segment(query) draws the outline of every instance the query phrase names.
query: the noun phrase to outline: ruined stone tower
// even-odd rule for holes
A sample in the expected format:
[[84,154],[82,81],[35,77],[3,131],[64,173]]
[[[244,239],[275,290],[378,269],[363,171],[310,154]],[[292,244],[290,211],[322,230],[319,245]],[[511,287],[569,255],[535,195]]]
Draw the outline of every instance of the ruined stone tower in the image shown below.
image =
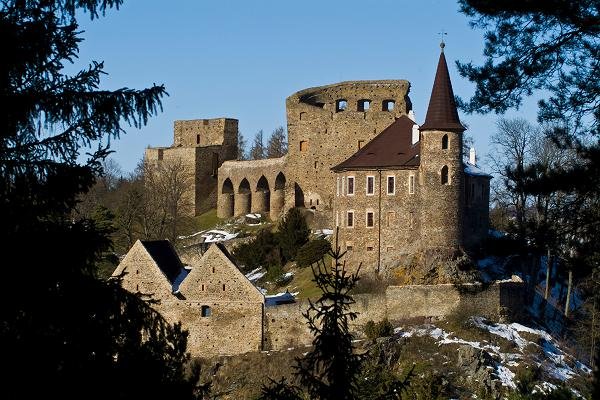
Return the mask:
[[442,43],[440,56],[425,121],[420,130],[421,153],[419,178],[423,197],[421,212],[421,238],[426,247],[430,249],[450,250],[458,248],[462,243],[463,211],[462,202],[464,172],[462,152],[462,135],[465,129],[459,120],[453,92],[444,52],[444,44]]
[[181,163],[190,177],[188,188],[185,195],[187,200],[183,212],[190,216],[198,215],[215,207],[217,198],[217,179],[218,169],[224,161],[237,158],[238,145],[237,140],[238,120],[227,118],[218,118],[214,119],[180,120],[174,121],[174,137],[173,146],[167,147],[146,148],[144,161],[147,165],[162,166],[164,167],[170,163]]

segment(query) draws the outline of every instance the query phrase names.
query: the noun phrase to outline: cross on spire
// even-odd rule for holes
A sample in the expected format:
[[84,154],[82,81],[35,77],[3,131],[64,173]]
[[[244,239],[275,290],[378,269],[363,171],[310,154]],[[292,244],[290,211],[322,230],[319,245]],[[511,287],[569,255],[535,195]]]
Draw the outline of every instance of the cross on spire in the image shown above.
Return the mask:
[[440,47],[442,52],[444,51],[445,44],[444,40],[444,36],[448,34],[447,33],[443,28],[438,34],[440,35],[441,39]]

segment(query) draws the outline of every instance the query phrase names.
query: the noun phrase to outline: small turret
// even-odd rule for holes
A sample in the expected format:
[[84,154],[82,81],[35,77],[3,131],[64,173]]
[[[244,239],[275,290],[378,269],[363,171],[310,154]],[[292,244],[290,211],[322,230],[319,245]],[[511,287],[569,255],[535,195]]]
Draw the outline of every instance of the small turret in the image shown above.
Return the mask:
[[462,243],[462,202],[463,188],[462,134],[465,129],[459,119],[442,43],[440,55],[429,104],[424,124],[420,127],[421,137],[421,144],[420,183],[422,187],[422,243],[427,250],[438,249],[451,251],[458,248]]

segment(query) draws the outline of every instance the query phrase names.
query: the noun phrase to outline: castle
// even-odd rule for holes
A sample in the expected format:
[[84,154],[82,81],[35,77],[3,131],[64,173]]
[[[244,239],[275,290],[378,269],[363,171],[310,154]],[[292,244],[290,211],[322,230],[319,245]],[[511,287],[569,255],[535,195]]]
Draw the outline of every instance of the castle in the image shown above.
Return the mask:
[[[444,53],[442,48],[425,122],[422,126],[416,124],[408,94],[410,85],[402,80],[344,82],[300,91],[286,99],[289,151],[282,158],[250,161],[237,161],[237,120],[224,118],[208,120],[176,121],[174,145],[167,148],[148,148],[145,155],[146,163],[157,164],[179,159],[195,178],[187,194],[193,205],[187,212],[196,215],[217,206],[218,217],[227,218],[257,211],[277,220],[290,207],[304,207],[314,214],[314,222],[323,226],[337,226],[337,242],[346,252],[346,265],[353,269],[361,265],[371,273],[398,267],[404,256],[420,253],[450,254],[463,247],[476,246],[488,231],[489,175],[477,168],[473,152],[468,162],[463,161],[463,126],[459,120]],[[283,305],[264,296],[240,271],[224,246],[215,243],[205,252],[190,247],[179,256],[169,241],[137,241],[112,275],[121,277],[122,287],[152,301],[152,306],[171,323],[180,322],[189,333],[188,349],[193,356],[208,356],[309,345],[313,339],[302,316],[308,306],[306,300]],[[360,313],[352,326],[353,330],[370,320],[418,318],[441,318],[466,305],[480,315],[497,318],[519,309],[524,284],[516,278],[494,283],[485,288],[475,284],[456,285],[450,284],[388,286],[384,293],[356,295],[353,311]]]
[[194,206],[189,212],[196,215],[216,206],[220,219],[257,212],[276,220],[290,207],[304,207],[312,211],[317,227],[339,227],[338,243],[347,251],[348,264],[376,271],[396,266],[402,257],[419,252],[442,252],[450,254],[462,247],[475,247],[487,234],[489,223],[489,175],[477,168],[474,154],[466,164],[463,158],[463,126],[459,120],[445,57],[442,46],[426,118],[422,126],[417,125],[408,95],[411,84],[404,80],[352,81],[302,90],[286,98],[289,153],[280,158],[237,162],[237,119],[176,121],[173,147],[146,149],[145,162],[161,162],[181,157],[195,178],[188,192]]

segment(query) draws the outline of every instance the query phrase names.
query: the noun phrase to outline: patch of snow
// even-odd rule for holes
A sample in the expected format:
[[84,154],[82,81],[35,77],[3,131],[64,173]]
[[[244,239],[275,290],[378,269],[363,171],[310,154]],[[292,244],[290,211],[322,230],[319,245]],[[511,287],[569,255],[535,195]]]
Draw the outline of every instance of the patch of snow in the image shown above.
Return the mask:
[[502,384],[504,386],[514,389],[516,388],[516,385],[514,381],[515,374],[506,367],[499,363],[498,363],[496,367],[496,373]]
[[492,176],[484,171],[480,168],[476,166],[469,163],[463,163],[464,167],[464,172],[470,175],[475,176],[479,176],[492,177]]
[[557,389],[557,386],[549,382],[545,381],[538,385],[535,385],[534,389],[532,390],[532,394],[539,393],[544,394],[548,394]]
[[226,231],[220,230],[209,230],[202,234],[202,236],[204,239],[204,243],[213,243],[225,241],[230,240],[238,236],[238,233],[231,233]]
[[292,272],[288,272],[284,274],[283,274],[281,278],[284,279],[288,279],[292,277],[293,277],[294,273]]
[[206,232],[207,231],[203,230],[186,236],[179,236],[176,238],[181,239],[186,239],[191,238]]
[[253,270],[244,276],[248,279],[248,280],[254,283],[265,275],[266,275],[267,271],[261,267],[258,268]]

